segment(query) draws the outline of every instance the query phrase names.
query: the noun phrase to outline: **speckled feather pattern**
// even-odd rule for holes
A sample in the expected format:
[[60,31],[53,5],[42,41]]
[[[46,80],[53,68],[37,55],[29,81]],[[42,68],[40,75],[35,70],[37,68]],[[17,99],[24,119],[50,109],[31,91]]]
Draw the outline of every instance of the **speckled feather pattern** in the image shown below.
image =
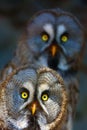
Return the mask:
[[[13,80],[17,82],[18,82],[18,79],[23,85],[23,80],[24,82],[28,80],[29,83],[30,79],[32,82],[35,82],[34,85],[38,84],[37,85],[37,86],[40,85],[40,86],[44,83],[47,84],[45,83],[49,84],[50,80],[51,82],[50,85],[55,87],[55,85],[61,84],[59,86],[59,88],[60,89],[56,90],[60,92],[61,104],[60,102],[61,106],[60,105],[61,109],[59,110],[57,118],[52,122],[52,121],[49,123],[44,125],[44,123],[42,128],[42,126],[38,126],[40,127],[40,130],[43,130],[43,128],[46,130],[52,130],[57,127],[57,129],[56,130],[62,127],[62,124],[65,123],[65,122],[67,115],[68,96],[65,88],[63,80],[60,75],[59,75],[54,71],[50,69],[45,67],[46,68],[42,68],[35,70],[37,69],[31,68],[29,70],[28,66],[27,68],[25,67],[23,67],[19,68],[15,70],[10,74],[7,77],[0,85],[1,87],[1,91],[0,98],[1,96],[0,105],[1,103],[0,111],[2,111],[2,115],[0,115],[0,119],[1,121],[1,118],[4,123],[4,127],[0,126],[3,128],[5,127],[6,129],[12,129],[16,129],[14,125],[14,128],[12,126],[12,124],[8,124],[12,122],[8,122],[13,120],[16,124],[16,120],[13,119],[18,117],[16,116],[20,116],[19,112],[17,115],[17,113],[13,113],[12,107],[11,107],[13,103],[11,102],[13,101],[9,99],[14,97],[11,96],[14,94],[10,93],[12,94],[9,93],[11,95],[5,95],[12,90],[10,89],[14,89],[15,92],[16,86],[12,85],[14,86],[8,86],[12,84],[11,83],[12,81],[14,85],[16,83],[14,82],[13,81]],[[23,76],[24,74],[24,79],[21,78],[21,76]],[[33,76],[34,80],[32,80],[31,76]],[[44,82],[43,82],[42,78],[45,79]],[[44,118],[44,113],[43,111],[43,120]],[[41,120],[40,118],[40,125],[42,121]],[[22,84],[18,83],[20,87],[20,85]],[[46,79],[49,79],[49,81],[48,83],[48,80]],[[60,101],[55,100],[58,102]],[[51,110],[54,111],[54,110],[55,109]],[[14,118],[12,117],[13,115],[14,117]],[[26,130],[28,129],[26,128],[25,128]],[[15,77],[17,76],[18,78]],[[37,77],[39,78],[34,78]],[[38,83],[36,83],[37,82],[38,80]],[[38,114],[37,117],[39,116]],[[50,78],[51,79],[48,78],[50,77]],[[53,79],[53,83],[52,80]],[[8,105],[9,103],[9,107]],[[9,110],[10,108],[10,112]],[[21,125],[20,127],[22,127]],[[7,126],[8,128],[6,128]],[[52,78],[51,77],[52,77],[54,78]],[[23,114],[23,111],[22,112]],[[26,112],[27,114],[27,111]],[[40,111],[39,112],[40,114]],[[3,115],[5,116],[2,116]]]
[[[41,127],[41,130],[52,130],[60,130],[58,129],[65,130],[72,130],[72,123],[75,116],[77,103],[78,103],[79,88],[79,84],[77,76],[78,68],[80,65],[82,58],[83,54],[84,42],[84,31],[82,26],[79,22],[77,18],[75,16],[68,12],[66,12],[60,9],[49,9],[47,10],[43,10],[37,13],[28,21],[22,36],[21,37],[18,43],[17,50],[16,48],[15,55],[9,64],[4,70],[1,74],[1,81],[5,81],[6,77],[8,77],[7,75],[10,73],[11,69],[16,69],[14,68],[18,67],[21,69],[17,69],[16,71],[20,71],[19,78],[15,77],[14,75],[14,79],[19,81],[21,79],[21,83],[23,86],[23,83],[27,78],[29,75],[25,73],[23,74],[21,70],[26,68],[24,67],[21,68],[18,66],[28,64],[30,68],[31,64],[36,67],[35,68],[36,71],[35,71],[34,75],[31,73],[33,76],[29,77],[31,81],[35,80],[35,84],[38,78],[38,85],[41,84],[47,83],[48,84],[47,88],[50,84],[52,86],[55,82],[55,85],[58,78],[60,82],[58,86],[57,91],[61,90],[61,85],[65,87],[66,88],[60,91],[63,91],[63,95],[67,91],[68,101],[67,105],[66,96],[64,102],[59,103],[62,104],[63,108],[61,108],[61,111],[59,117],[50,125],[45,127]],[[48,37],[48,39],[45,43],[42,39],[42,34],[46,34]],[[51,52],[54,45],[56,48],[56,52],[54,56],[52,56]],[[62,42],[61,38],[66,35],[68,40],[66,42]],[[66,114],[64,115],[65,119],[64,124],[62,121],[63,114],[64,110]],[[37,73],[36,75],[39,75],[36,77],[32,77]],[[46,86],[45,84],[43,88],[42,86],[42,91]],[[68,111],[65,107],[68,105]],[[60,129],[59,127],[62,123],[62,127]],[[40,129],[37,124],[38,130]],[[36,91],[36,87],[33,92]],[[50,68],[53,69],[53,70],[48,69]],[[61,78],[62,75],[63,81]],[[3,85],[6,86],[6,83]],[[40,68],[41,66],[41,69],[37,69]],[[53,87],[52,90],[54,91]],[[44,109],[47,111],[45,108]]]

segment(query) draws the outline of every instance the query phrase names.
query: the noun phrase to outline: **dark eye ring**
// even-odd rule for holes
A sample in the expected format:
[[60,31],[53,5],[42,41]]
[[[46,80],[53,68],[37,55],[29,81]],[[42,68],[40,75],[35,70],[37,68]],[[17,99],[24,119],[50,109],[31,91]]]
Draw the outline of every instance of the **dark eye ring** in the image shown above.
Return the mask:
[[41,37],[42,41],[47,42],[49,39],[49,35],[45,32],[44,31],[41,35]]
[[67,42],[69,38],[69,34],[67,33],[63,33],[65,34],[62,34],[60,38],[61,42],[66,43]]
[[47,101],[49,98],[49,91],[47,90],[43,92],[41,96],[42,101]]
[[21,88],[20,93],[21,98],[24,99],[28,99],[29,95],[29,91],[25,88]]

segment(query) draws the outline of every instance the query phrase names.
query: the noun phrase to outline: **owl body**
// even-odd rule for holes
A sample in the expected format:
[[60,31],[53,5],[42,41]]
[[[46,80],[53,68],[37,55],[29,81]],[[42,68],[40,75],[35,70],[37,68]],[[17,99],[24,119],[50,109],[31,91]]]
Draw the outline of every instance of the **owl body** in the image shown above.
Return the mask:
[[[0,129],[17,130],[55,130],[63,130],[63,128],[66,123],[68,107],[68,96],[63,80],[59,74],[54,71],[50,69],[45,67],[36,69],[36,68],[31,67],[27,67],[23,66],[11,72],[6,77],[2,78],[5,79],[1,82],[0,87],[1,91],[0,92]],[[10,69],[12,69],[11,67],[10,65]],[[6,72],[7,74],[7,70],[6,68]]]
[[73,115],[75,115],[77,102],[78,100],[78,94],[79,92],[77,74],[79,65],[81,61],[82,57],[82,53],[84,45],[84,35],[83,28],[75,16],[67,12],[63,11],[60,9],[51,9],[47,10],[44,10],[38,13],[32,17],[32,19],[28,22],[26,27],[24,31],[21,39],[17,46],[16,53],[11,63],[15,64],[15,66],[19,66],[21,64],[27,64],[27,63],[31,64],[31,63],[35,65],[36,66],[46,66],[57,71],[63,78],[65,85],[66,83],[66,88],[69,95],[68,116],[67,129],[70,130],[72,129],[72,125]]

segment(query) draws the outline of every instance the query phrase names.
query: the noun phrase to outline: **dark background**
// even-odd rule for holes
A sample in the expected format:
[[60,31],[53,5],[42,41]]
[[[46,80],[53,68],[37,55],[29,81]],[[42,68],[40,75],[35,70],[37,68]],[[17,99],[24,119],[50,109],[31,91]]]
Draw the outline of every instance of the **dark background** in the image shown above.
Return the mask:
[[[56,8],[58,7],[70,12],[77,16],[77,17],[80,21],[84,27],[85,31],[87,31],[87,0],[0,0],[0,69],[3,68],[4,65],[9,62],[13,55],[17,44],[17,41],[20,36],[27,21],[34,13],[40,10],[45,9],[52,8]],[[87,130],[87,84],[87,73],[80,72],[79,74],[80,76],[80,98],[77,111],[76,117],[74,125],[74,130]],[[86,45],[85,53],[83,61],[84,64],[87,64],[87,47]],[[87,35],[87,32],[86,33]]]

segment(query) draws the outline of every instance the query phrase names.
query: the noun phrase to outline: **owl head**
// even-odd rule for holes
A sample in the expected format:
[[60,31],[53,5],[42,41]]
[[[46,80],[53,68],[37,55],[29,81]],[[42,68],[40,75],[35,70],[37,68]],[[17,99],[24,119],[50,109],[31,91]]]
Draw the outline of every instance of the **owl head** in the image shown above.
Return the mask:
[[54,71],[48,68],[38,68],[40,69],[22,67],[22,68],[14,70],[13,72],[9,74],[6,78],[0,85],[1,89],[0,94],[1,99],[0,102],[0,119],[3,119],[6,125],[8,129],[19,130],[26,129],[24,130],[29,130],[29,129],[33,130],[37,129],[38,130],[48,130],[53,129],[56,127],[61,127],[64,122],[65,118],[67,114],[67,95],[63,81],[63,80],[60,75],[59,75]]
[[[32,60],[33,63],[44,65],[42,66],[47,66],[55,70],[59,70],[64,71],[70,70],[73,66],[77,66],[78,63],[80,58],[81,58],[84,40],[84,36],[83,29],[81,25],[75,16],[67,12],[65,12],[59,9],[50,9],[48,10],[44,10],[37,13],[32,18],[27,24],[20,43],[19,42],[19,47],[17,51],[17,56],[19,52],[20,53],[18,57],[21,58],[22,61],[26,59],[28,60]],[[26,52],[25,50],[26,47]],[[24,58],[25,56],[25,59],[22,58]]]

